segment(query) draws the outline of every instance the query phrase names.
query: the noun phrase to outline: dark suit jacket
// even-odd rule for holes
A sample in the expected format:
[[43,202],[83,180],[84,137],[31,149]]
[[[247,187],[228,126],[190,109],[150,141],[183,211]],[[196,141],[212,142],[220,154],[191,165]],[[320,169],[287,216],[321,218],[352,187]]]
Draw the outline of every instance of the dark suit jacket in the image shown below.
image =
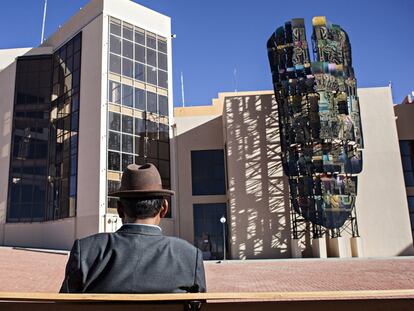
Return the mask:
[[65,293],[158,293],[181,292],[206,292],[204,268],[202,258],[202,252],[187,242],[178,238],[163,236],[160,230],[156,227],[127,224],[114,233],[101,233],[75,241],[66,268],[66,274],[60,292]]

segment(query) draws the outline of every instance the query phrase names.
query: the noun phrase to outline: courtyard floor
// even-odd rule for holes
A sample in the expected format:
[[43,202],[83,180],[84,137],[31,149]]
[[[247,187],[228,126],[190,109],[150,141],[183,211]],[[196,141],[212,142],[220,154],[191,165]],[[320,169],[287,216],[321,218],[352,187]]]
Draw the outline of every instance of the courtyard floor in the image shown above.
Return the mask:
[[[397,258],[333,259],[302,259],[229,261],[219,263],[212,261],[205,262],[208,292],[270,292],[313,291],[362,290],[414,289],[414,257],[399,257]],[[68,252],[48,252],[18,249],[7,247],[0,247],[0,292],[57,292],[63,279],[65,266],[68,258]]]

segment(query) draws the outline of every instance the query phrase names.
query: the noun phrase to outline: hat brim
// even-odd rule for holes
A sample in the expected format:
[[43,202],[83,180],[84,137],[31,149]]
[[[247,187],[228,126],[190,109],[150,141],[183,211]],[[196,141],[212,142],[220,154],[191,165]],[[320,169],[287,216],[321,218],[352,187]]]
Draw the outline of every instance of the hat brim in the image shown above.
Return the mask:
[[113,192],[108,194],[108,196],[118,197],[137,198],[161,197],[162,197],[175,195],[175,192],[171,190],[161,189],[159,190],[129,190],[119,191]]

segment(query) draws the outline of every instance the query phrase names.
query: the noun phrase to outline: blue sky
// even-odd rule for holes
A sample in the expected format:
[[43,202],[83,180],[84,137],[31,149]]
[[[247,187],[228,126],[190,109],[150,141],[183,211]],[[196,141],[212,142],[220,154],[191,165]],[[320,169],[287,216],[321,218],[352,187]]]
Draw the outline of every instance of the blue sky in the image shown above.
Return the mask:
[[[353,60],[359,87],[385,86],[392,80],[394,99],[394,103],[400,103],[405,95],[414,90],[414,26],[413,21],[414,1],[410,0],[298,0],[294,1],[284,0],[211,0],[207,1],[193,0],[136,0],[134,1],[172,17],[173,33],[178,34],[173,43],[174,105],[181,105],[180,72],[184,72],[186,105],[203,105],[210,104],[212,98],[216,97],[218,92],[235,90],[234,68],[237,72],[237,87],[239,91],[271,89],[271,78],[265,45],[268,38],[275,29],[291,18],[304,17],[309,33],[311,29],[311,18],[316,15],[326,15],[331,22],[341,25],[348,33],[352,44]],[[40,40],[43,0],[14,0],[3,3],[0,24],[0,48],[37,46]],[[46,24],[46,37],[52,33],[89,0],[48,0],[48,12]]]

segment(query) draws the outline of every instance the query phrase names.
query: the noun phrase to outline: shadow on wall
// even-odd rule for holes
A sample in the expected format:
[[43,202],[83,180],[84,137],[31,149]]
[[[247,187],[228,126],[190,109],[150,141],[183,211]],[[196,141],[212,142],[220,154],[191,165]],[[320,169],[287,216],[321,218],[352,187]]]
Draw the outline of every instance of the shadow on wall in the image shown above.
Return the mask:
[[289,191],[287,178],[283,174],[277,114],[277,106],[273,95],[245,96],[229,97],[225,99],[225,120],[224,125],[226,134],[227,154],[228,188],[229,203],[232,257],[241,259],[286,258],[291,256],[290,245],[291,235],[290,224]]

